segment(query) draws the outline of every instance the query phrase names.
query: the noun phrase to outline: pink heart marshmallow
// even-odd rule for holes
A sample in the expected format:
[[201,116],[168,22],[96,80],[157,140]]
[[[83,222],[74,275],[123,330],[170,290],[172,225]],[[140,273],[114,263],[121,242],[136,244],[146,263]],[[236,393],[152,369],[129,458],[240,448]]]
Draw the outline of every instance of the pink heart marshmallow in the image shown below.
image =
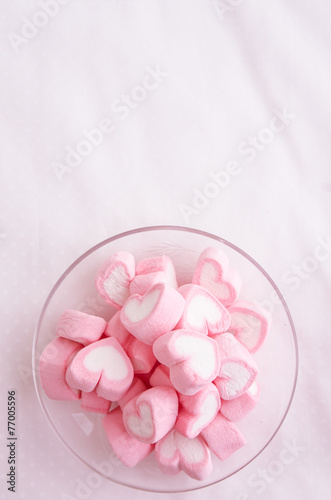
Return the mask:
[[136,294],[129,297],[125,303],[121,311],[121,321],[125,328],[133,335],[141,341],[150,345],[160,336],[169,331],[176,325],[183,311],[185,302],[184,298],[174,288],[167,284],[160,283],[155,285],[151,288],[142,296]]
[[108,323],[105,333],[107,335],[116,338],[126,352],[130,359],[136,374],[149,373],[152,369],[156,361],[156,359],[153,353],[151,346],[142,342],[132,335],[123,325],[120,319],[120,311],[118,310]]
[[129,286],[135,274],[135,258],[128,252],[120,251],[113,254],[107,261],[104,267],[96,277],[95,284],[98,291],[105,301],[113,306],[117,309],[120,309],[129,296]]
[[98,341],[80,350],[73,359],[68,367],[66,374],[66,380],[70,387],[81,390],[85,392],[92,392],[95,388],[98,395],[108,400],[115,401],[122,397],[131,385],[133,378],[133,368],[129,358],[121,346],[115,338],[107,338]]
[[214,337],[219,347],[221,362],[220,372],[214,382],[219,392],[221,398],[227,400],[237,398],[247,390],[253,382],[258,372],[258,368],[254,359],[245,347],[237,341],[231,333],[223,333]]
[[136,275],[130,284],[130,294],[136,294],[143,295],[153,286],[158,283],[166,283],[177,289],[178,287],[175,269],[171,260],[168,256],[161,256],[144,259],[139,262],[136,267]]
[[103,418],[102,423],[107,438],[114,452],[124,465],[128,467],[134,467],[153,451],[154,445],[140,441],[131,436],[126,430],[123,421],[122,412],[120,408],[117,408]]
[[193,396],[183,395],[179,394],[179,399],[180,405],[178,415],[175,426],[175,429],[183,435],[191,439],[195,438],[216,416],[220,409],[221,403],[219,394],[217,389],[213,383],[210,383]]
[[226,309],[211,293],[199,285],[191,284],[187,284],[180,287],[177,291],[185,298],[185,306],[181,317],[176,326],[177,329],[190,329],[207,335],[220,333],[226,331],[230,323],[230,316]]
[[246,444],[246,441],[244,437],[234,424],[228,420],[220,413],[218,413],[214,420],[205,428],[202,430],[201,435],[209,447],[222,462]]
[[109,412],[110,408],[112,402],[98,395],[95,389],[90,392],[81,392],[81,408],[88,411],[96,413],[106,414]]
[[215,247],[209,247],[202,252],[198,260],[193,276],[192,283],[198,284],[205,288],[217,298],[223,305],[227,307],[237,299],[240,291],[242,281],[239,272],[229,269],[229,263],[227,255],[220,249]]
[[174,425],[178,414],[178,399],[175,389],[166,386],[152,387],[140,394],[127,403],[123,409],[123,422],[128,433],[132,436],[141,441],[153,444],[158,441],[169,432]]
[[126,404],[128,403],[134,398],[146,390],[147,390],[147,386],[145,384],[140,378],[136,377],[135,376],[130,387],[127,391],[118,401],[119,407],[123,410]]
[[176,390],[183,394],[190,395],[194,395],[206,385],[214,380],[220,372],[220,356],[217,342],[211,338],[191,330],[173,330],[163,335],[156,340],[153,345],[153,350],[154,354],[159,361],[170,368],[170,379]]
[[106,322],[103,318],[87,314],[80,311],[70,310],[66,310],[62,315],[57,325],[56,330],[57,335],[64,338],[78,342],[84,345],[87,345],[100,339],[106,327]]
[[212,471],[213,466],[209,449],[204,441],[200,436],[190,439],[182,435],[173,429],[155,445],[155,455],[161,470],[166,474],[171,475],[177,474],[182,470],[191,477],[200,481],[206,478]]
[[230,400],[222,400],[221,409],[222,415],[232,422],[236,422],[241,420],[253,410],[256,406],[259,400],[260,389],[257,383],[254,381],[247,391],[237,398]]
[[73,358],[83,347],[83,345],[68,339],[60,337],[57,337],[47,345],[40,357],[39,364],[39,374],[43,388],[49,398],[57,400],[76,400],[80,398],[80,391],[70,387],[65,380],[66,372],[68,366]]
[[244,345],[249,352],[254,353],[261,347],[265,340],[270,327],[271,319],[269,314],[262,307],[243,301],[239,301],[227,308],[230,315],[230,324],[228,331],[232,333],[241,344]]

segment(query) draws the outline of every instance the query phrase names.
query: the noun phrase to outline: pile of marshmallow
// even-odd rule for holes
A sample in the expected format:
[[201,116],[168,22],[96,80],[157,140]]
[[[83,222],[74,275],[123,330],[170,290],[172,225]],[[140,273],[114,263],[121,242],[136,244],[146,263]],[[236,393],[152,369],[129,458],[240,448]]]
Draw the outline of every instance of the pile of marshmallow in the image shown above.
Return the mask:
[[154,450],[157,463],[164,474],[176,474],[181,470],[197,480],[204,480],[213,470],[211,451],[221,460],[225,460],[245,444],[245,439],[234,423],[245,417],[258,403],[260,388],[255,380],[258,370],[253,354],[258,350],[266,338],[270,321],[265,311],[255,304],[237,300],[241,286],[241,278],[235,270],[230,269],[227,256],[219,248],[209,247],[202,252],[197,262],[191,283],[178,287],[175,270],[171,259],[164,255],[142,260],[136,264],[133,255],[125,251],[120,251],[112,255],[96,278],[96,288],[106,302],[117,310],[108,323],[103,318],[72,310],[65,311],[57,324],[56,339],[46,346],[39,363],[41,382],[48,397],[59,400],[80,400],[81,409],[104,414],[102,422],[105,434],[114,452],[127,467],[134,467]]

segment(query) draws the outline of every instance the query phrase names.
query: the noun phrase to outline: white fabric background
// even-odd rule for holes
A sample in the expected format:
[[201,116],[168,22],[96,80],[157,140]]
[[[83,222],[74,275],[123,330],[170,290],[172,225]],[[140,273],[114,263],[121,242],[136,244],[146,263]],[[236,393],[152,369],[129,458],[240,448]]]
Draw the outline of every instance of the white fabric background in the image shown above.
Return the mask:
[[[226,0],[217,2],[210,0],[94,0],[62,0],[54,17],[40,15],[44,1],[4,0],[0,2],[1,35],[0,44],[1,76],[1,198],[0,227],[1,285],[1,430],[5,438],[7,389],[15,388],[18,395],[18,488],[15,499],[83,498],[79,486],[90,473],[65,450],[46,421],[37,403],[31,372],[31,346],[36,322],[47,294],[62,272],[83,252],[103,239],[132,228],[158,224],[186,225],[208,231],[229,240],[249,253],[268,271],[286,297],[297,329],[300,351],[300,371],[295,399],[286,421],[268,448],[252,464],[222,483],[194,493],[180,494],[178,498],[194,498],[243,500],[254,499],[329,498],[330,472],[329,422],[331,417],[330,393],[331,251],[330,204],[331,190],[330,105],[331,101],[330,34],[330,6],[328,0]],[[57,176],[53,162],[65,163],[66,147],[76,149],[86,130],[95,129],[103,119],[113,120],[113,130],[76,166]],[[85,499],[131,498],[132,490],[104,481],[96,488],[85,489]],[[228,175],[228,185],[217,192],[210,187],[211,173],[227,169],[236,164],[236,175]],[[165,73],[155,89],[142,93],[135,89],[153,68]],[[5,486],[6,449],[1,440],[1,499],[13,498]],[[132,92],[143,99],[132,109],[118,111],[119,99]],[[281,131],[272,133],[268,125],[277,113],[290,115]],[[291,444],[293,460],[282,463],[282,451]],[[192,206],[195,213],[183,217],[183,205]],[[257,144],[247,153],[247,143],[259,134]],[[136,492],[136,498],[156,498],[156,494]],[[204,191],[215,198],[197,199]],[[36,29],[27,27],[29,21],[41,25]]]

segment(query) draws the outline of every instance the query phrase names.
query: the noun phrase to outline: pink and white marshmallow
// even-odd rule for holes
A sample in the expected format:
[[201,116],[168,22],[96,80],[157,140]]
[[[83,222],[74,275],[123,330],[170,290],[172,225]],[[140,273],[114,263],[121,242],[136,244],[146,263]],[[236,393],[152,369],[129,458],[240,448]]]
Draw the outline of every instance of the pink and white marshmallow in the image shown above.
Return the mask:
[[254,353],[261,347],[265,340],[270,327],[271,320],[269,314],[262,307],[243,301],[239,301],[229,306],[228,311],[230,314],[230,323],[228,331],[232,333],[241,344],[244,345],[249,352]]
[[92,343],[100,339],[106,327],[107,323],[103,318],[84,313],[80,311],[70,310],[66,310],[62,315],[57,325],[56,330],[57,335],[60,337],[66,338],[85,345]]
[[107,261],[104,267],[96,277],[95,284],[98,291],[105,301],[118,309],[122,307],[124,303],[130,295],[129,286],[135,275],[135,259],[131,253],[124,251],[120,251],[113,254]]
[[130,284],[130,293],[133,294],[137,293],[142,296],[150,287],[158,283],[166,283],[170,285],[174,288],[178,288],[176,274],[174,266],[171,260],[168,256],[164,255],[156,257],[144,259],[139,262],[136,267],[136,275]]
[[47,345],[40,357],[39,364],[39,373],[42,386],[49,398],[56,400],[76,400],[80,398],[80,391],[72,388],[67,383],[65,377],[68,366],[73,358],[83,347],[83,345],[68,339],[60,337],[57,337]]
[[140,378],[136,377],[135,376],[130,387],[124,395],[118,401],[119,406],[123,411],[123,409],[127,403],[128,403],[134,398],[146,390],[147,390],[147,386],[145,384]]
[[230,323],[230,317],[228,312],[224,306],[207,290],[200,286],[195,284],[187,284],[180,287],[177,291],[185,298],[185,306],[181,317],[176,326],[177,329],[187,329],[202,333],[207,335],[220,333],[226,331]]
[[149,258],[144,259],[138,262],[136,266],[136,275],[140,275],[155,272],[159,272],[161,271],[167,274],[169,279],[169,283],[176,287],[177,283],[175,269],[171,259],[166,255],[160,255],[162,256],[157,256]]
[[155,285],[151,288],[142,296],[136,294],[129,297],[125,303],[121,311],[121,319],[122,323],[127,330],[139,340],[151,346],[155,340],[160,336],[169,331],[175,326],[181,316],[184,308],[185,300],[177,290],[167,284],[160,283]]
[[130,333],[123,325],[121,321],[120,315],[120,311],[117,311],[108,322],[106,326],[105,333],[106,336],[113,337],[117,339],[121,346],[125,348],[125,347],[132,337]]
[[222,399],[229,400],[236,398],[248,390],[252,384],[258,372],[258,367],[253,357],[244,346],[237,341],[231,333],[224,333],[213,337],[218,344],[221,361],[221,366],[218,377],[213,381],[217,388]]
[[183,330],[181,329],[168,332],[157,339],[153,345],[153,350],[154,354],[159,361],[170,368],[170,379],[175,389],[183,394],[190,395],[194,395],[218,376],[220,369],[220,356],[217,342],[211,338],[191,330]]
[[234,424],[228,420],[220,413],[218,413],[214,420],[205,428],[202,430],[201,435],[209,447],[222,462],[246,444],[245,438]]
[[220,301],[223,305],[227,307],[237,300],[241,287],[242,281],[238,272],[229,268],[229,261],[227,255],[220,249],[216,247],[208,247],[201,253],[196,266],[193,277],[192,282],[205,288]]
[[102,414],[106,414],[110,411],[110,407],[112,402],[98,395],[95,389],[90,392],[81,392],[81,408],[88,411]]
[[210,383],[193,396],[183,395],[179,394],[179,401],[180,403],[178,415],[175,425],[175,429],[183,435],[192,439],[199,435],[204,428],[216,417],[220,409],[221,403],[218,391],[214,384]]
[[115,338],[107,338],[98,341],[80,350],[69,365],[66,374],[66,380],[70,387],[81,390],[85,392],[92,392],[95,388],[98,395],[108,400],[115,401],[122,397],[129,388],[133,379],[133,368],[130,360],[124,350]]
[[166,276],[164,272],[160,271],[161,272],[156,272],[147,274],[137,275],[134,277],[130,284],[130,294],[132,295],[134,294],[143,295],[153,286],[159,283],[166,283]]
[[156,360],[152,350],[152,347],[142,342],[132,335],[123,325],[120,319],[120,311],[117,311],[107,324],[106,335],[116,338],[128,355],[132,363],[135,373],[139,374],[144,373],[149,373],[155,364]]
[[108,323],[102,318],[78,311],[68,310],[63,313],[56,327],[57,338],[46,347],[40,358],[40,377],[45,392],[52,399],[73,400],[80,399],[81,409],[104,414],[103,427],[113,451],[126,466],[133,467],[155,450],[156,459],[162,471],[167,474],[176,474],[182,471],[197,480],[204,480],[212,471],[211,450],[221,460],[225,460],[245,444],[245,439],[233,423],[241,420],[256,407],[261,390],[255,380],[258,370],[253,355],[264,342],[270,327],[270,316],[260,306],[238,300],[241,284],[240,274],[230,268],[228,258],[219,248],[209,247],[201,253],[196,265],[191,283],[178,287],[175,269],[171,259],[164,255],[142,260],[136,264],[132,254],[125,251],[116,252],[107,261],[95,279],[96,288],[105,301],[118,309]]
[[132,336],[132,340],[126,351],[132,363],[134,370],[135,374],[140,374],[149,373],[153,368],[156,362],[156,359],[152,350],[152,346],[142,342],[136,338]]
[[237,422],[241,420],[253,410],[256,406],[259,400],[260,388],[256,382],[253,383],[246,392],[237,398],[230,400],[222,400],[221,408],[221,412],[224,417],[233,422]]
[[190,439],[182,435],[173,428],[166,436],[156,443],[155,448],[155,455],[160,468],[163,473],[170,475],[178,474],[182,470],[191,477],[200,481],[204,479],[211,473],[213,468],[210,451],[204,440],[200,436]]
[[140,441],[131,436],[126,430],[123,421],[122,412],[120,408],[117,408],[103,418],[102,423],[105,433],[112,448],[117,457],[122,461],[122,463],[128,467],[133,467],[139,463],[154,450],[154,445]]
[[158,441],[172,429],[176,420],[178,412],[178,399],[175,389],[165,386],[157,386],[149,389],[140,394],[127,403],[123,409],[123,423],[128,433],[140,441],[153,444]]

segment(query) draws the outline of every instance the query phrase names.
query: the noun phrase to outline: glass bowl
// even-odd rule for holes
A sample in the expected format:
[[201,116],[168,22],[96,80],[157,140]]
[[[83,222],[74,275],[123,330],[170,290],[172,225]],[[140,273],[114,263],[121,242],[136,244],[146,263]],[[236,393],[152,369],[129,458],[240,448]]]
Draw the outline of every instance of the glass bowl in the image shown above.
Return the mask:
[[[198,230],[181,227],[160,226],[136,229],[112,237],[95,246],[81,256],[64,272],[51,291],[42,310],[34,337],[33,350],[34,383],[39,400],[47,419],[62,442],[76,457],[102,476],[122,485],[147,491],[160,492],[183,492],[197,489],[217,483],[236,473],[259,455],[270,442],[281,426],[292,402],[297,377],[298,363],[298,351],[295,330],[287,305],[276,285],[260,265],[242,250],[220,237]],[[104,317],[107,321],[116,310],[104,303],[97,293],[94,284],[95,276],[106,259],[116,251],[125,250],[131,252],[137,261],[144,258],[165,254],[171,257],[176,269],[179,285],[190,282],[196,262],[201,251],[210,246],[218,246],[228,255],[231,267],[238,270],[242,277],[243,284],[239,299],[259,303],[272,298],[275,304],[275,293],[278,299],[272,314],[272,325],[265,343],[254,356],[260,369],[257,380],[261,388],[260,401],[254,410],[240,422],[236,424],[245,437],[247,444],[223,462],[213,455],[213,473],[203,481],[198,481],[181,472],[175,476],[164,475],[159,469],[153,452],[134,468],[125,467],[115,456],[102,428],[102,416],[82,410],[79,401],[56,401],[48,398],[42,388],[38,371],[39,358],[46,345],[55,338],[55,326],[65,309],[74,309]]]

